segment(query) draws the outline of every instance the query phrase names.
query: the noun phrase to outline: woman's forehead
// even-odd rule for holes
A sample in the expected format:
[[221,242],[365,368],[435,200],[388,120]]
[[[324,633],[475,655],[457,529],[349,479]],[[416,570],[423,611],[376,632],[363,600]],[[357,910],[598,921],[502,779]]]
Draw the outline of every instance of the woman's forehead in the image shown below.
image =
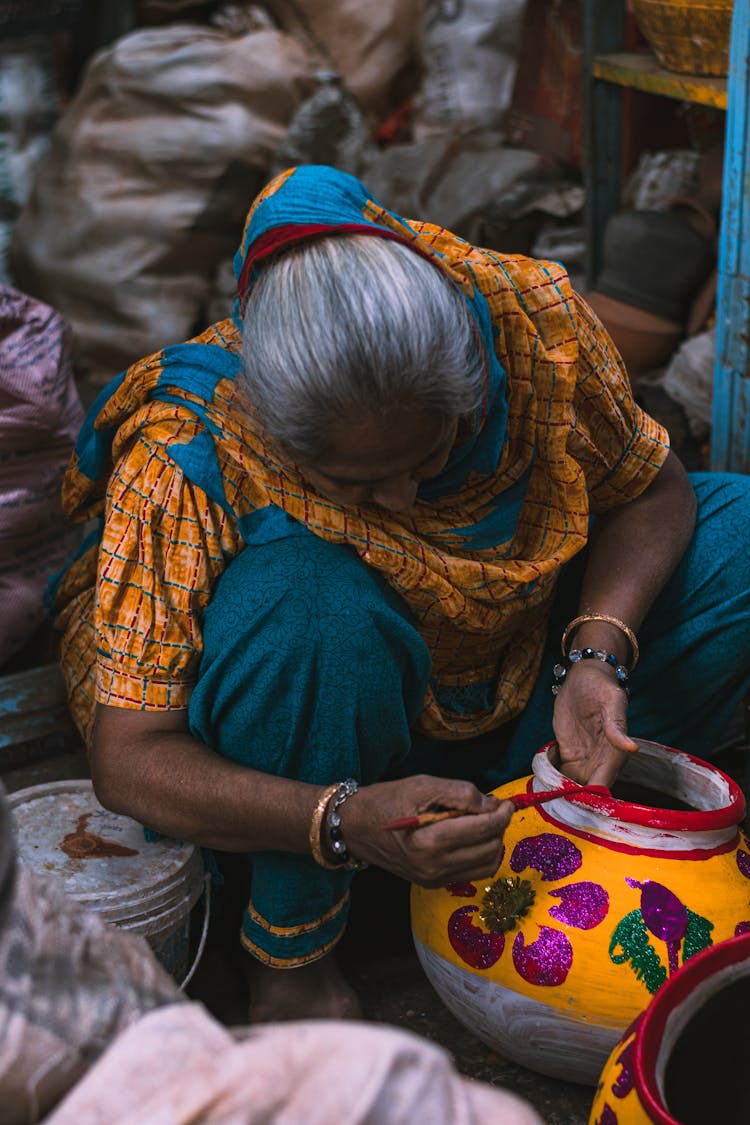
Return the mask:
[[325,454],[316,460],[316,467],[333,477],[363,481],[381,478],[414,468],[439,451],[455,432],[455,422],[434,411],[400,409],[377,416],[336,423],[327,436],[327,449]]

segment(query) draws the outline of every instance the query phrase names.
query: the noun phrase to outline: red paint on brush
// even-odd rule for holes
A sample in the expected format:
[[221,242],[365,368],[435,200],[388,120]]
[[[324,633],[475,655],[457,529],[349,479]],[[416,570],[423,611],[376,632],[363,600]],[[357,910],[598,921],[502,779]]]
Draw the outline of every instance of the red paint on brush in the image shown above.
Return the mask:
[[[516,809],[523,809],[543,804],[561,798],[577,797],[582,794],[591,794],[608,798],[612,796],[608,787],[597,785],[571,786],[545,791],[519,793],[503,799],[511,801]],[[442,821],[475,814],[456,809],[429,812],[399,819],[380,826],[384,830],[395,830],[414,829]]]

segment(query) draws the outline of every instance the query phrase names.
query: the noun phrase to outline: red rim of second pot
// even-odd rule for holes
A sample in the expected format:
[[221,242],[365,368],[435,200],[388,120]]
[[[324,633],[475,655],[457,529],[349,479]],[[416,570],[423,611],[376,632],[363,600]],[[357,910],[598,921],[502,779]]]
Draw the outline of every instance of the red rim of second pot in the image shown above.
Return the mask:
[[657,992],[641,1018],[634,1043],[633,1060],[633,1075],[637,1092],[643,1106],[655,1125],[682,1125],[670,1114],[659,1096],[656,1075],[657,1060],[668,1017],[675,1008],[679,1007],[699,984],[711,974],[746,960],[750,975],[750,932],[746,931],[707,948],[691,957]]

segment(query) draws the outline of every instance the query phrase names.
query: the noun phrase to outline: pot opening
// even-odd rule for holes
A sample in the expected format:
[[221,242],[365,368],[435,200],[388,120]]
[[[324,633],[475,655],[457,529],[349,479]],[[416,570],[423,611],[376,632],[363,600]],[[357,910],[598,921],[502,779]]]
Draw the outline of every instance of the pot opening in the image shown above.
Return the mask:
[[621,775],[611,788],[612,797],[617,800],[657,809],[688,811],[696,811],[700,806],[681,799],[673,793],[658,789],[635,781],[631,781]]
[[723,808],[730,803],[730,791],[729,778],[708,763],[643,740],[637,740],[640,747],[638,752],[628,757],[614,786],[613,795],[619,799],[659,809],[689,811],[709,811]]
[[[582,794],[564,802],[552,802],[547,807],[548,815],[574,827],[608,833],[621,831],[615,826],[638,826],[675,833],[730,833],[736,831],[745,814],[745,800],[741,789],[733,779],[708,762],[664,745],[637,738],[638,752],[629,755],[611,789],[611,796]],[[536,789],[552,789],[564,786],[566,778],[560,771],[560,759],[557,743],[550,743],[536,754],[532,763]],[[698,846],[715,846],[723,841],[707,837]]]
[[746,1061],[750,1058],[750,975],[729,982],[706,1001],[691,1017],[678,1036],[666,1062],[664,1077],[664,1102],[670,1115],[682,1125],[706,1125],[709,1121],[725,1125],[745,1125],[750,1119],[750,1072]]

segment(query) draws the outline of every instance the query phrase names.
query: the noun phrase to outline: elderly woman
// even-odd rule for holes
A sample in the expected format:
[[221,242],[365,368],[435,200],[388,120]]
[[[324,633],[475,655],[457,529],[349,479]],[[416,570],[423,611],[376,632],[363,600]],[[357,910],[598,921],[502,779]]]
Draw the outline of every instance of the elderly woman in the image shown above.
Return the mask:
[[[708,756],[746,688],[750,658],[749,488],[746,478],[702,473],[689,480],[660,426],[637,407],[615,347],[558,265],[477,249],[429,223],[405,221],[377,204],[359,182],[328,167],[299,167],[276,178],[253,203],[237,259],[237,315],[133,366],[103,391],[82,431],[64,493],[74,518],[101,517],[101,527],[55,590],[72,709],[91,747],[93,781],[102,803],[166,834],[248,857],[248,901],[240,938],[249,955],[253,1019],[357,1014],[357,1002],[327,955],[343,933],[355,867],[368,862],[424,886],[487,876],[498,864],[511,807],[486,791],[527,771],[533,752],[555,735],[565,771],[576,780],[610,783],[635,744],[628,731]],[[442,807],[467,814],[408,832],[382,831],[387,821]]]

